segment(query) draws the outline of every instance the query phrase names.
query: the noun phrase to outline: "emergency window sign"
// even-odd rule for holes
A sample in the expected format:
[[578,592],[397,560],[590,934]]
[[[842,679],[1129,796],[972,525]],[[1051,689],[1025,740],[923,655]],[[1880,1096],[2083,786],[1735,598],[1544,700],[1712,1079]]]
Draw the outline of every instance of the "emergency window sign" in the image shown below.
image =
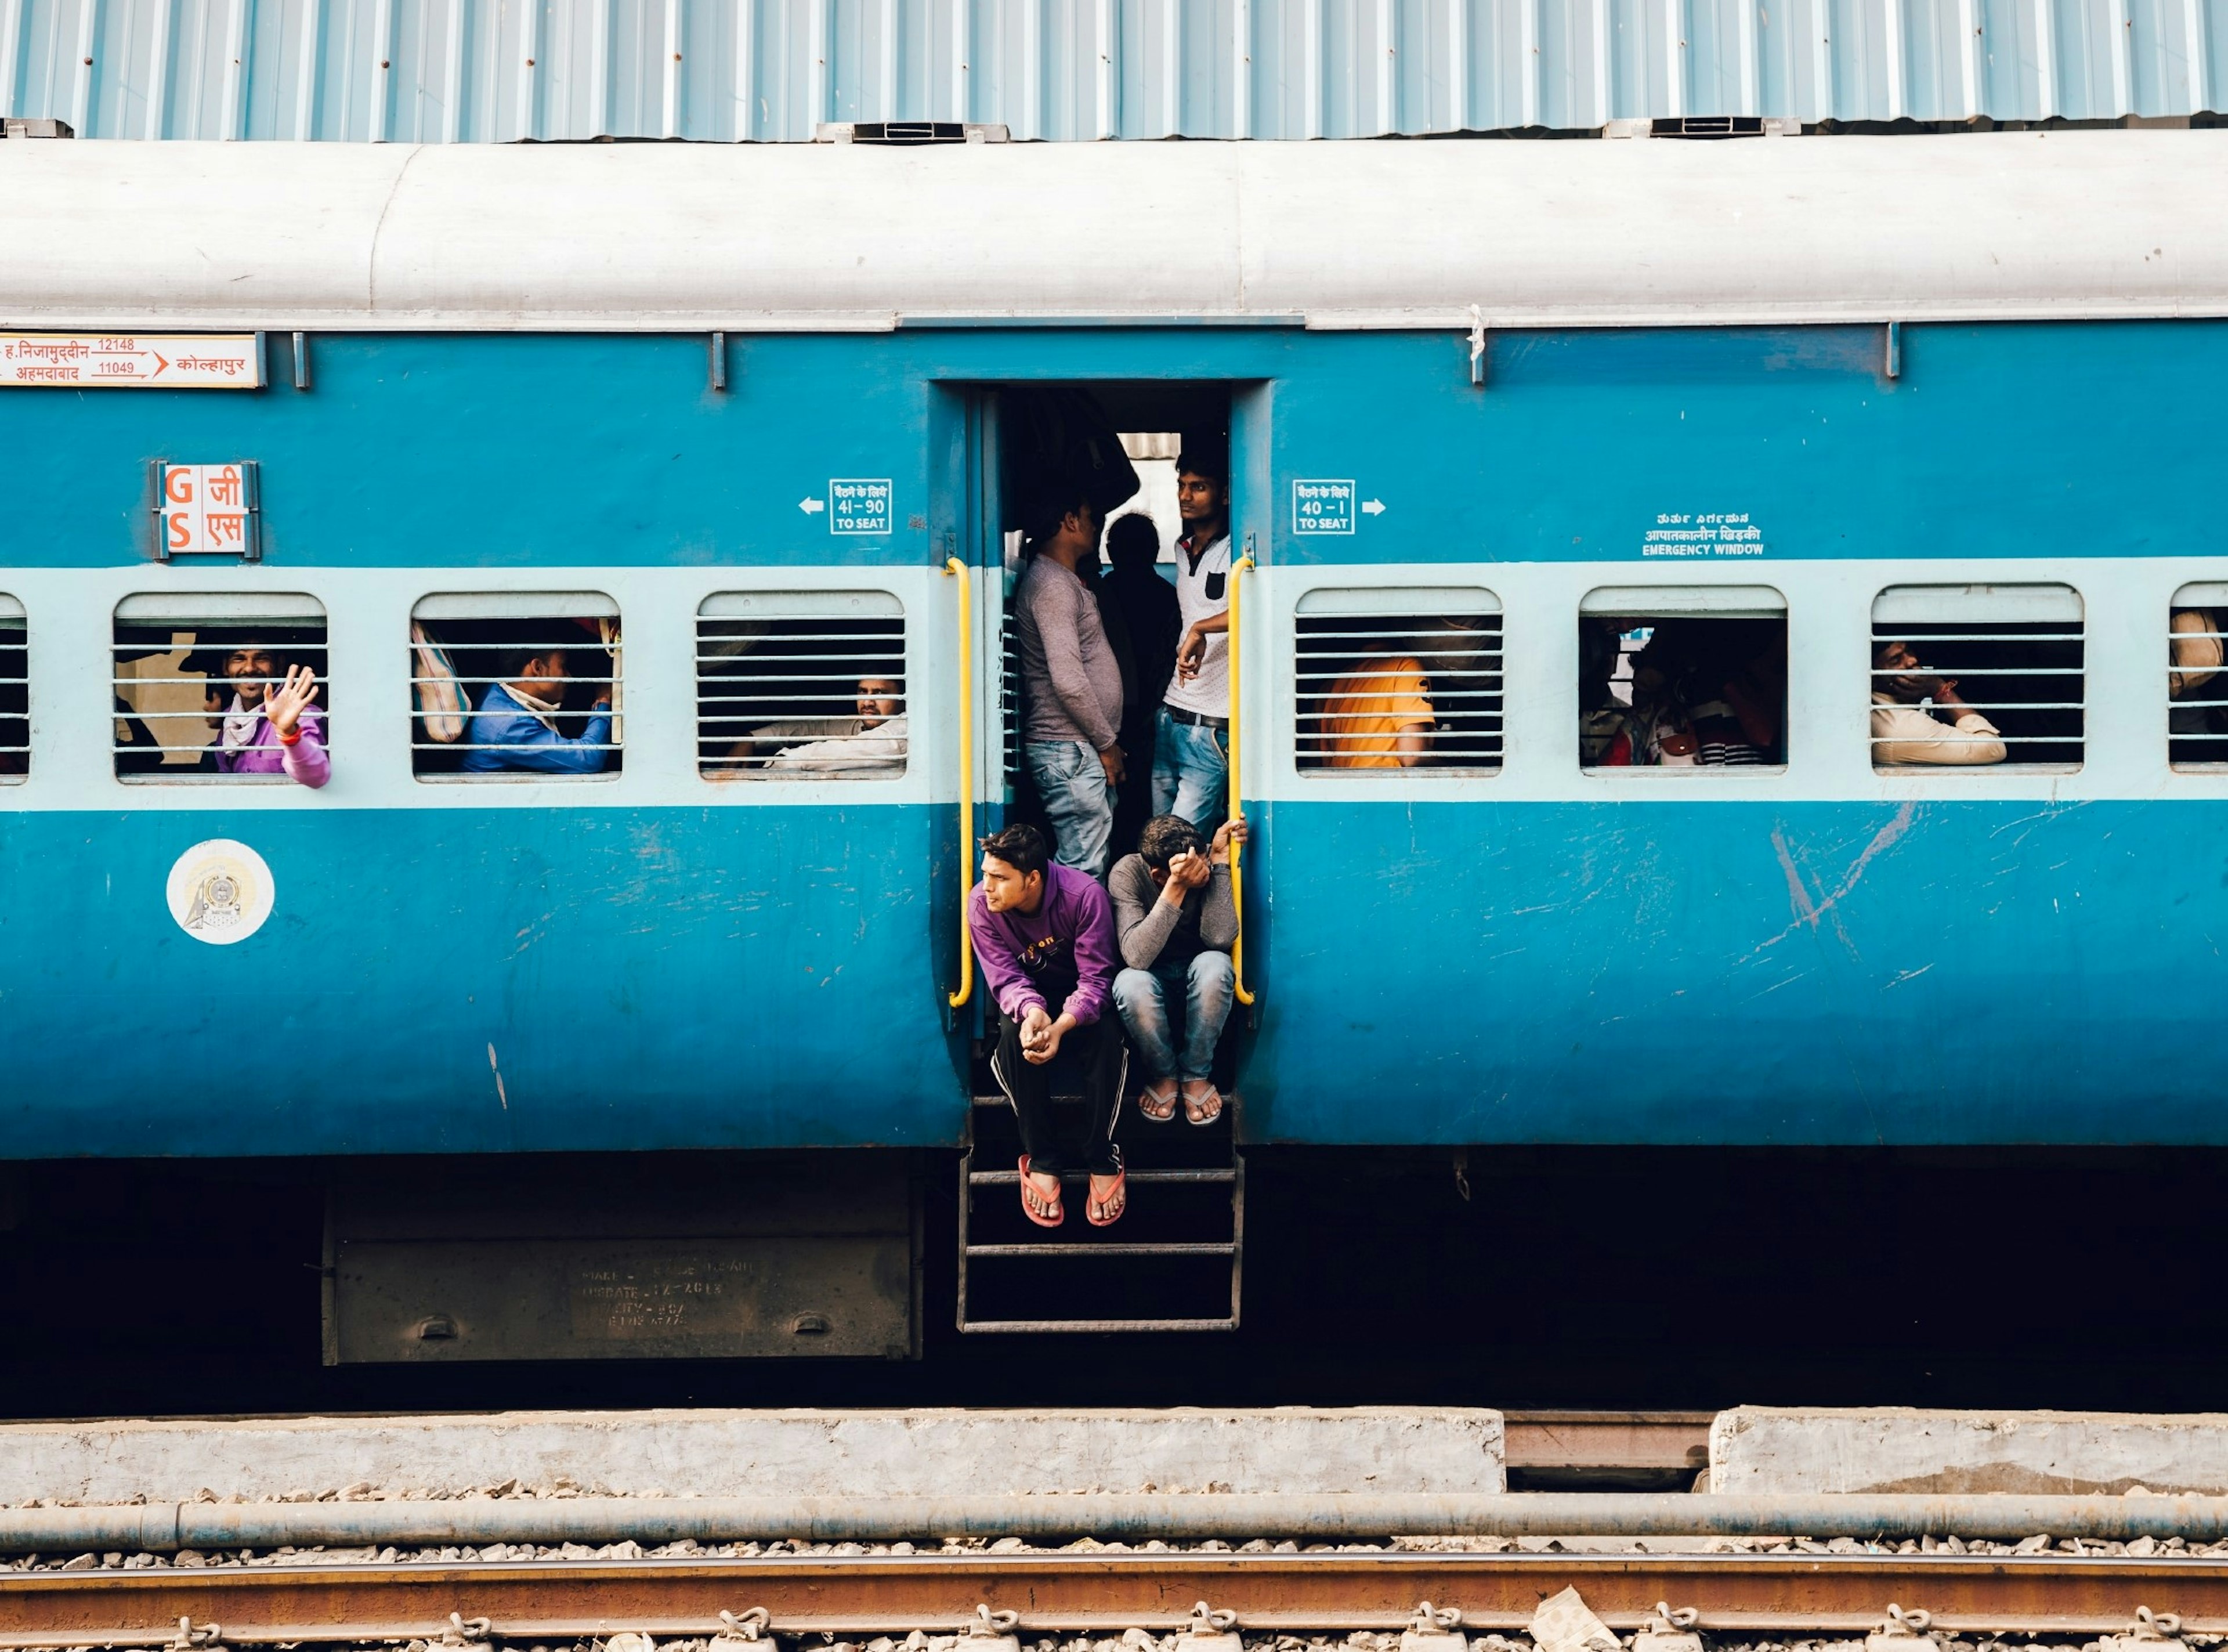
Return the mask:
[[258,465],[252,460],[204,464],[159,463],[156,467],[158,489],[157,555],[159,560],[193,554],[234,555],[250,561],[260,560]]

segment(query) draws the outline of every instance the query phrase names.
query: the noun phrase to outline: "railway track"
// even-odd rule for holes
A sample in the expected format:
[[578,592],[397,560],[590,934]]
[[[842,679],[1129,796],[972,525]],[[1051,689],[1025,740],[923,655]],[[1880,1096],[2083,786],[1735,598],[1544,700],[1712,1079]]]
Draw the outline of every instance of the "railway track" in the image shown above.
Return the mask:
[[276,1564],[217,1569],[0,1572],[0,1649],[335,1644],[479,1639],[514,1644],[576,1642],[630,1630],[664,1638],[717,1636],[725,1614],[765,1609],[775,1636],[830,1640],[959,1633],[982,1606],[1017,1613],[1020,1637],[1181,1629],[1199,1600],[1236,1614],[1239,1631],[1271,1635],[1397,1630],[1423,1600],[1457,1608],[1471,1631],[1522,1630],[1542,1599],[1572,1585],[1613,1629],[1633,1630],[1659,1601],[1695,1609],[1705,1634],[1746,1641],[1858,1635],[1879,1626],[1890,1604],[1931,1611],[1937,1633],[2083,1638],[2129,1630],[2141,1607],[2180,1617],[2185,1634],[2228,1635],[2228,1557],[1904,1554],[1352,1552],[1306,1553],[1122,1553],[1074,1549],[997,1554],[784,1555],[738,1559],[376,1564]]

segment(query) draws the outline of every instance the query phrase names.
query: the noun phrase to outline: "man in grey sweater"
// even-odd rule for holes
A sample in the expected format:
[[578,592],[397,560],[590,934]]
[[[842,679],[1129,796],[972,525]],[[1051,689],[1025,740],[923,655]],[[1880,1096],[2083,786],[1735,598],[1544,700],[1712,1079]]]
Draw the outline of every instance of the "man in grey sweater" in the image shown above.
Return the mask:
[[[1170,813],[1147,822],[1136,852],[1117,863],[1110,880],[1117,940],[1124,967],[1113,981],[1114,1002],[1148,1080],[1138,1101],[1140,1113],[1156,1123],[1171,1119],[1180,1096],[1188,1122],[1202,1126],[1219,1117],[1224,1104],[1211,1079],[1213,1054],[1234,996],[1235,972],[1230,951],[1239,934],[1230,866],[1231,845],[1246,836],[1242,817],[1224,822],[1208,843],[1188,819]],[[1181,1043],[1171,1024],[1170,1009],[1180,1005],[1183,1015]]]
[[1047,505],[1028,532],[1034,554],[1021,575],[1015,594],[1015,629],[1025,692],[1024,755],[1057,841],[1056,861],[1103,878],[1109,860],[1116,788],[1125,778],[1119,733],[1124,705],[1120,664],[1106,636],[1093,590],[1079,574],[1079,565],[1096,572],[1102,515],[1085,497]]

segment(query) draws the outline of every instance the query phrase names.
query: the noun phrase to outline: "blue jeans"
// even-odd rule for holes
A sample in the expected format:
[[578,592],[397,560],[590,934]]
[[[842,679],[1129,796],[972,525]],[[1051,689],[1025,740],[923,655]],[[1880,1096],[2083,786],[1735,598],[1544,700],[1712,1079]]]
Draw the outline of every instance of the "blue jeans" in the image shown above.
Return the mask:
[[1028,742],[1024,748],[1027,763],[1057,841],[1056,861],[1062,865],[1084,871],[1096,879],[1104,878],[1111,841],[1115,791],[1097,753],[1082,741]]
[[1223,823],[1227,772],[1225,731],[1175,720],[1164,705],[1158,713],[1151,778],[1155,815],[1177,814],[1190,821],[1204,832],[1211,833]]
[[[1235,975],[1230,956],[1211,950],[1200,951],[1188,964],[1159,964],[1150,970],[1124,969],[1116,976],[1113,990],[1116,1006],[1148,1079],[1209,1078],[1217,1044],[1234,997]],[[1169,1015],[1169,999],[1181,991],[1184,1028],[1181,1053],[1175,1047]]]

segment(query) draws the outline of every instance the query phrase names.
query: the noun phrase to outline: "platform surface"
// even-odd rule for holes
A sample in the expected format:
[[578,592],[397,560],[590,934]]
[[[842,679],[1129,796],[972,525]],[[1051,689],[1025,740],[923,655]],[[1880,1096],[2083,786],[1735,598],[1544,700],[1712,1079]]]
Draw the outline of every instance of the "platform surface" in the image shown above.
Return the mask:
[[855,1496],[1047,1492],[1499,1492],[1505,1489],[1501,1413],[1481,1408],[760,1411],[674,1409],[612,1412],[515,1412],[469,1415],[42,1423],[0,1425],[0,1506],[35,1498],[94,1502],[190,1501],[205,1489],[218,1498],[309,1497],[362,1487],[388,1495],[485,1489],[515,1479],[523,1486],[611,1495]]
[[1719,1493],[1799,1495],[1842,1493],[2121,1495],[2137,1486],[2156,1492],[2228,1494],[2228,1413],[2190,1414],[1950,1411],[1899,1408],[1802,1409],[1749,1406],[1720,1412],[1711,1429],[1709,1489]]

